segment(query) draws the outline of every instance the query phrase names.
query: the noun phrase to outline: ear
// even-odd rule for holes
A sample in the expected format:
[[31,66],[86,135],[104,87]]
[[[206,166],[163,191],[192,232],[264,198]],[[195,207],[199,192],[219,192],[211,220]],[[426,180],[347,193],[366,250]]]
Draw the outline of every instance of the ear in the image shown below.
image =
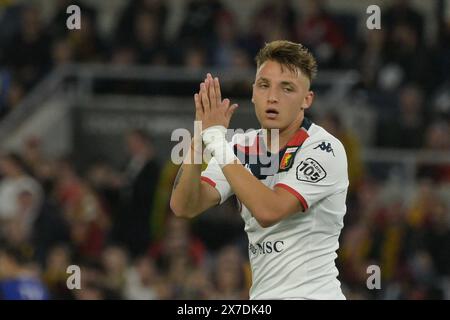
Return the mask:
[[315,95],[313,91],[309,91],[306,95],[303,102],[302,108],[303,110],[306,109],[310,108],[311,104],[312,105]]
[[255,102],[254,101],[254,91],[255,83],[253,83],[252,86],[252,96],[251,101],[254,105]]

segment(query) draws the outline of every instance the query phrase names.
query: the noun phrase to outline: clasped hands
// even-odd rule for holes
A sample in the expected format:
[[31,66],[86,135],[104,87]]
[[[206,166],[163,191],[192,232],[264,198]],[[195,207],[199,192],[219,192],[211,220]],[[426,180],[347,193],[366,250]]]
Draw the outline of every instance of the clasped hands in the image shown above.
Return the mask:
[[225,136],[231,118],[235,110],[239,106],[236,104],[231,104],[229,99],[222,99],[220,85],[218,77],[214,78],[208,73],[205,81],[201,83],[199,92],[194,95],[195,106],[196,110],[195,116],[195,120],[200,122],[202,127],[201,136],[203,142],[206,148],[216,159],[221,168],[227,164],[232,163],[236,158],[233,151],[226,141]]

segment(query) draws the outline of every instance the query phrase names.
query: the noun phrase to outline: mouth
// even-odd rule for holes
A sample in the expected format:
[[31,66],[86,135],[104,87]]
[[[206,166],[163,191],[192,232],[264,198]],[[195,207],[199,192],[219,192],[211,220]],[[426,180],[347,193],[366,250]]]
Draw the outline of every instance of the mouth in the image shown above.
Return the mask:
[[268,109],[267,109],[265,113],[266,113],[266,116],[270,119],[274,119],[278,116],[279,112],[275,109],[272,108]]

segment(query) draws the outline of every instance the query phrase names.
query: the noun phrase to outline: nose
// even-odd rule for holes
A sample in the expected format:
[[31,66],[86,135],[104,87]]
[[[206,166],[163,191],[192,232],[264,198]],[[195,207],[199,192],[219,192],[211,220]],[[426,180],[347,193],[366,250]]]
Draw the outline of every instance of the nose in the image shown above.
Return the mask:
[[275,97],[271,96],[268,98],[268,102],[271,103],[277,103],[278,101],[279,100]]
[[270,92],[269,90],[268,98],[268,102],[271,103],[276,103],[278,102],[278,98],[276,92],[277,91],[273,88],[271,88]]

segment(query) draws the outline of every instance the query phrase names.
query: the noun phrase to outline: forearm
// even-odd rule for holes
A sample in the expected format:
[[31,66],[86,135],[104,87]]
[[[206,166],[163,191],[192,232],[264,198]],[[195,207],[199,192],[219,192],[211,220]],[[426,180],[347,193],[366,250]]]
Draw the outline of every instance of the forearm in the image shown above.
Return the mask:
[[[190,217],[198,213],[198,204],[200,203],[201,189],[201,181],[200,179],[202,166],[197,159],[201,159],[201,147],[199,150],[195,151],[191,143],[191,147],[180,168],[175,179],[170,202],[171,208],[177,216],[183,216]],[[194,155],[197,151],[197,156]]]
[[250,211],[255,219],[259,222],[261,226],[266,227],[271,225],[279,219],[278,215],[285,209],[280,207],[280,202],[277,193],[262,183],[254,176],[241,164],[236,163],[224,166],[222,172],[231,186],[235,194],[239,199]]
[[219,126],[215,126],[204,130],[202,134],[203,141],[209,150],[211,150],[213,155],[219,163],[223,173],[235,194],[244,205],[250,210],[252,214],[262,226],[267,226],[274,223],[280,216],[279,212],[284,212],[281,207],[281,202],[276,192],[266,186],[250,173],[240,162],[236,157],[232,149],[228,144],[225,138],[226,128]]

